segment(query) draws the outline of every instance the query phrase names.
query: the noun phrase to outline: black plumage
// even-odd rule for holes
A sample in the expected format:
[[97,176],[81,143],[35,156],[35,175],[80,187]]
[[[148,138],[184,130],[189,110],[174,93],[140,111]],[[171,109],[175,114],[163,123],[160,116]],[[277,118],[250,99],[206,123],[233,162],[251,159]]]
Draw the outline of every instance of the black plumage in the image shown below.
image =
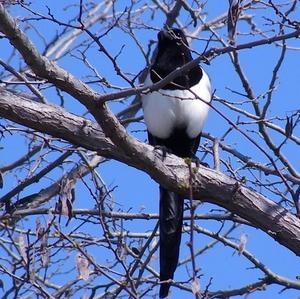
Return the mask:
[[[162,146],[172,153],[180,157],[187,157],[194,158],[200,142],[202,128],[209,108],[207,104],[211,99],[211,90],[209,78],[200,66],[196,66],[183,75],[178,76],[171,82],[165,85],[162,89],[143,96],[142,99],[145,121],[147,126],[149,143],[154,146]],[[184,199],[183,197],[160,186],[160,281],[172,280],[178,263],[183,219],[183,207]],[[160,31],[158,35],[158,52],[147,79],[145,83],[150,85],[164,78],[174,70],[181,67],[192,60],[191,52],[188,46],[187,40],[182,30],[174,28]],[[170,283],[162,283],[160,289],[160,298],[166,298],[170,287]]]

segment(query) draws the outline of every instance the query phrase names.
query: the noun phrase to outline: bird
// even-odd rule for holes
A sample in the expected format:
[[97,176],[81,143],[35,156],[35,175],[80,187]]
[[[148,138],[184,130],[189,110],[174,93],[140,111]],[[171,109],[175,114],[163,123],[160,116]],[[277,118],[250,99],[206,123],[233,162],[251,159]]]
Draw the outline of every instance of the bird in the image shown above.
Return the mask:
[[[210,79],[206,73],[200,66],[196,65],[186,72],[180,74],[160,89],[143,95],[141,99],[145,122],[148,134],[148,142],[153,146],[161,149],[167,153],[171,153],[183,158],[197,159],[196,152],[200,143],[201,133],[208,114],[209,107],[212,97],[212,91]],[[160,286],[159,297],[164,298],[168,296],[170,286],[178,263],[183,221],[184,197],[160,186],[159,217],[160,251],[159,255],[160,265]],[[168,28],[160,30],[158,34],[157,54],[149,68],[149,71],[144,84],[150,86],[158,82],[175,70],[193,60],[184,30],[177,28]]]

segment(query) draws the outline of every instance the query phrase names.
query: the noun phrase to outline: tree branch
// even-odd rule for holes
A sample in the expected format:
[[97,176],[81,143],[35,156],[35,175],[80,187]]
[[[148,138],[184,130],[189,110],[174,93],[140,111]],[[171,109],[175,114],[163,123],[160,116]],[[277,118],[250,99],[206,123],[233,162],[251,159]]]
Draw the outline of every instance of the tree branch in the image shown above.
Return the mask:
[[[132,146],[144,151],[143,156],[128,156],[108,139],[104,137],[103,133],[97,124],[67,112],[61,108],[30,101],[11,92],[0,89],[0,116],[65,140],[74,144],[97,152],[103,156],[115,159],[146,172],[155,180],[168,189],[180,193],[188,198],[190,193],[189,180],[189,169],[184,160],[169,154],[163,163],[156,155],[151,146],[136,141]],[[244,186],[235,180],[213,170],[200,166],[196,174],[193,189],[193,198],[219,205],[238,215],[261,229],[278,242],[300,256],[300,220],[290,212],[258,193]],[[147,163],[145,163],[144,157],[147,157]]]

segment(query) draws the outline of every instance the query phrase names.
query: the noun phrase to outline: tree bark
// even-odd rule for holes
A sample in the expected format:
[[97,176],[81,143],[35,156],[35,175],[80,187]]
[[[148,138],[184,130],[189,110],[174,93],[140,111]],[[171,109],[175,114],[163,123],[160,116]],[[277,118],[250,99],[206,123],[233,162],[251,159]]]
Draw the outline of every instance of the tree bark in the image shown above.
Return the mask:
[[[190,193],[190,172],[189,167],[185,161],[173,155],[169,155],[163,162],[152,147],[136,140],[130,145],[136,148],[137,152],[143,151],[143,156],[127,154],[107,138],[97,123],[91,121],[67,112],[60,107],[40,103],[29,100],[23,95],[18,95],[7,90],[0,89],[0,116],[33,129],[67,141],[78,146],[95,151],[108,158],[112,158],[146,172],[156,181],[163,186],[173,191],[178,192],[188,198]],[[291,213],[274,202],[258,193],[244,186],[235,180],[217,171],[200,166],[193,178],[193,198],[205,202],[209,202],[223,207],[248,221],[255,226],[265,232],[275,240],[295,253],[300,257],[300,220]]]

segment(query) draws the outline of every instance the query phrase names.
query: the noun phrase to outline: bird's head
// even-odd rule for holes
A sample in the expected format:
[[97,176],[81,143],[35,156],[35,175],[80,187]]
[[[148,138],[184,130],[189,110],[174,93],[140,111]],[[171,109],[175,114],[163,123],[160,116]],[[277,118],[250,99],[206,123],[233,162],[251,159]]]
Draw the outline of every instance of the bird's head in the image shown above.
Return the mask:
[[[182,29],[175,28],[162,29],[158,34],[158,43],[157,54],[151,67],[151,78],[152,82],[157,82],[161,79],[165,77],[173,71],[181,67],[192,60],[191,52],[185,35]],[[166,86],[170,89],[178,88],[178,86],[185,88],[190,86],[194,83],[192,79],[189,79],[190,74],[196,74],[197,79],[201,78],[202,74],[201,70],[198,66],[190,70],[188,74],[187,74],[176,77],[172,82]]]
[[164,46],[166,46],[187,47],[188,45],[186,37],[184,33],[181,29],[175,28],[167,28],[169,29],[164,29],[159,32],[158,35],[158,39],[159,47]]
[[187,40],[183,30],[176,28],[169,28],[161,30],[158,34],[158,53],[156,59],[156,64],[161,68],[167,69],[166,68],[170,69],[169,72],[179,67],[192,60],[191,52],[189,48]]

